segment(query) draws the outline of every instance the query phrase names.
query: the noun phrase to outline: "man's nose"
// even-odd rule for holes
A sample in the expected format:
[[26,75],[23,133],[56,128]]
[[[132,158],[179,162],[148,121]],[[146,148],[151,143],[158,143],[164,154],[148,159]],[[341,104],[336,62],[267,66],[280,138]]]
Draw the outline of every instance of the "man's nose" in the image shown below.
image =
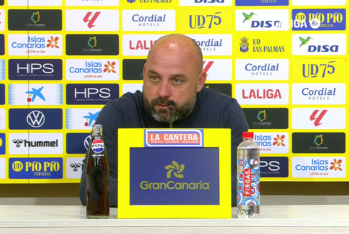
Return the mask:
[[163,82],[160,87],[158,93],[159,96],[162,97],[167,97],[171,96],[171,93],[170,84],[166,83],[168,82]]

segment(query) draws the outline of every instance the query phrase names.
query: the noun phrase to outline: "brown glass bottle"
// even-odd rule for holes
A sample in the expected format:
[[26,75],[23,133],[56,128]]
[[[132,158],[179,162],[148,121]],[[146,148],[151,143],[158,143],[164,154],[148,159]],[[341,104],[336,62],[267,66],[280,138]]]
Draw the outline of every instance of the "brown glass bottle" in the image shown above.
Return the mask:
[[106,150],[105,151],[104,141],[102,133],[103,132],[103,128],[101,124],[97,124],[92,126],[92,132],[86,168],[86,175],[87,189],[86,193],[87,197],[86,210],[86,217],[94,219],[104,219],[109,218],[109,169]]

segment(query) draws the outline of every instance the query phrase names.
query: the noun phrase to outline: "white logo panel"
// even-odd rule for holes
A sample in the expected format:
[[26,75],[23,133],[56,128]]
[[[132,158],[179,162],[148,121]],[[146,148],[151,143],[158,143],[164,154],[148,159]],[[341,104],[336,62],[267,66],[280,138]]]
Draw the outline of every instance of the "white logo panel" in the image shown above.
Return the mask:
[[3,14],[5,14],[4,10],[0,10],[0,31],[4,31],[5,29],[5,15]]
[[159,38],[163,36],[164,35],[123,35],[123,44],[122,42],[123,48],[123,53],[124,55],[135,56],[147,56],[150,49],[153,45]]
[[311,0],[292,0],[293,5],[296,6],[342,6],[346,5],[346,0],[315,0],[317,1]]
[[176,31],[176,14],[175,10],[123,10],[123,31]]
[[232,0],[179,0],[179,5],[182,6],[209,6],[207,7],[216,6],[231,6],[232,4]]
[[66,119],[67,121],[66,126],[68,130],[92,130],[92,126],[95,122],[101,110],[101,108],[94,108],[84,109],[77,108],[73,109],[67,109],[66,114]]
[[232,35],[228,34],[213,34],[203,35],[197,34],[195,35],[187,35],[187,36],[192,38],[199,46],[201,49],[204,56],[217,55],[225,55],[229,56],[232,55]]
[[4,158],[0,158],[0,179],[5,179],[6,177],[6,159]]
[[343,157],[292,157],[292,176],[295,178],[346,178],[346,159]]
[[82,170],[82,162],[84,158],[67,158],[66,161],[66,177],[69,179],[79,179],[81,178]]
[[28,55],[32,56],[62,56],[62,35],[56,34],[29,34],[31,35],[23,34],[10,34],[8,38],[8,51],[9,55],[29,56]]
[[295,55],[346,55],[346,34],[292,34],[292,54]]
[[[30,6],[61,6],[62,4],[62,0],[30,0]],[[8,0],[9,7],[10,6],[28,6],[28,0]]]
[[285,105],[289,103],[289,84],[265,84],[236,84],[235,93],[235,97],[238,101],[240,105]]
[[62,105],[62,84],[28,84],[13,84],[9,84],[9,104],[12,105],[31,105],[29,106],[36,105]]
[[292,128],[295,129],[346,129],[346,108],[292,108]]
[[119,4],[119,0],[109,0],[97,1],[75,0],[67,0],[65,1],[67,6],[102,6],[118,6]]
[[28,137],[28,133],[10,133],[9,136],[9,148],[10,154],[26,154],[24,155],[31,154],[63,154],[63,135],[60,133],[29,133],[29,139]]
[[204,59],[203,70],[206,71],[207,75],[207,81],[230,81],[232,78],[232,60],[230,59]]
[[320,105],[327,105],[331,104],[335,105],[346,104],[346,84],[342,83],[316,83],[318,84],[312,83],[294,83],[292,86],[292,104],[307,105],[315,104]]
[[289,10],[279,10],[281,9],[273,10],[261,10],[249,9],[247,10],[236,10],[235,14],[236,24],[236,30],[239,31],[287,31],[289,28]]
[[119,79],[119,59],[66,59],[66,80],[85,81],[115,81]]
[[289,80],[289,59],[237,59],[235,66],[235,76],[236,80]]
[[275,154],[273,153],[287,154],[289,150],[289,138],[288,133],[268,133],[256,132],[254,136],[254,141],[260,148],[260,153],[263,154]]
[[6,110],[4,109],[0,109],[0,130],[5,130],[6,126]]
[[119,10],[66,10],[66,30],[69,31],[119,31]]

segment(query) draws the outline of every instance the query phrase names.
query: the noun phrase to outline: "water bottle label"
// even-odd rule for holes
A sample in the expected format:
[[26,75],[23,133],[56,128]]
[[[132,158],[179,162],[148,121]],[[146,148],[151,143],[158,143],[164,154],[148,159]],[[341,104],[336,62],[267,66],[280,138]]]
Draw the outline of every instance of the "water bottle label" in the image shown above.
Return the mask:
[[237,175],[238,179],[237,198],[237,205],[259,205],[260,186],[259,163],[259,159],[253,159],[246,161],[242,159],[238,159],[238,166],[243,168],[237,171],[243,172]]

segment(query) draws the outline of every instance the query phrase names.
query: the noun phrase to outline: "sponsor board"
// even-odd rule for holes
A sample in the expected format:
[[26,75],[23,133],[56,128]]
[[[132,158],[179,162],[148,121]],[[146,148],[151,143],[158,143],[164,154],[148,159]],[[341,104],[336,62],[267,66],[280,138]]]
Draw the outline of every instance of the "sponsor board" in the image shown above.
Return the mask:
[[30,105],[28,106],[35,105],[62,105],[63,98],[62,95],[62,85],[60,84],[9,84],[9,104],[12,105]]
[[204,138],[203,130],[144,130],[144,137],[145,141],[144,143],[144,147],[203,147],[203,136]]
[[8,37],[8,43],[9,55],[18,56],[62,56],[62,35],[58,34],[10,34]]
[[12,179],[63,179],[63,158],[9,158],[9,178]]
[[[1,9],[0,10],[0,31],[4,31],[5,29],[5,11]],[[0,4],[1,5],[4,5],[2,4],[1,3],[0,1]]]
[[232,54],[232,43],[233,43],[231,34],[220,34],[206,35],[195,34],[191,35],[186,35],[191,38],[198,44],[201,49],[204,56],[224,55],[231,56]]
[[8,30],[25,31],[62,31],[62,10],[53,10],[33,9],[28,10],[8,10]]
[[66,103],[72,105],[98,105],[105,104],[109,101],[114,99],[119,98],[119,84],[66,84]]
[[[298,9],[296,10],[292,10],[292,21],[305,22],[305,27],[293,27],[292,30],[295,31],[308,31],[331,30],[346,30],[346,10],[344,9]],[[317,19],[318,21],[314,20]]]
[[238,101],[240,105],[287,105],[289,102],[289,85],[284,83],[274,84],[262,83],[260,84],[236,84],[235,89],[235,97]]
[[122,88],[123,90],[122,92],[123,94],[128,93],[135,93],[137,91],[143,92],[143,84],[123,84]]
[[292,0],[292,4],[295,6],[342,6],[346,5],[346,0],[316,0],[318,1],[310,0]]
[[235,5],[238,6],[288,6],[289,4],[289,0],[275,0],[271,1],[265,0],[248,0],[250,1],[242,0],[235,0]]
[[9,150],[10,154],[21,154],[25,155],[32,154],[63,154],[63,137],[62,133],[9,133]]
[[346,108],[292,108],[292,128],[295,129],[346,129]]
[[292,64],[292,79],[294,80],[309,81],[313,81],[317,82],[322,81],[333,81],[337,80],[342,81],[347,79],[347,67],[345,59],[293,59]]
[[77,0],[65,0],[66,7],[67,6],[85,6],[83,7],[92,6],[118,6],[119,4],[119,0],[99,0],[95,1]]
[[[48,0],[50,1],[44,0],[30,0],[30,6],[61,6],[62,4],[62,0]],[[8,0],[8,5],[11,6],[28,6],[28,0]]]
[[221,10],[217,11],[211,10],[179,10],[179,31],[195,31],[199,32],[204,31],[233,31],[233,26],[232,22],[233,18],[233,14],[232,10]]
[[275,177],[284,177],[282,178],[288,177],[289,173],[289,161],[287,157],[261,157],[260,160],[260,173],[261,177],[268,177],[266,178]]
[[230,81],[232,78],[232,60],[230,59],[204,59],[203,62],[203,71],[205,71],[207,75],[207,81]]
[[4,84],[0,84],[0,105],[4,105],[5,103],[5,85]]
[[0,179],[5,179],[6,177],[7,170],[6,169],[6,159],[4,158],[0,158]]
[[242,56],[246,56],[245,59],[250,59],[250,55],[253,54],[253,56],[260,56],[261,60],[265,58],[265,56],[272,57],[276,59],[280,59],[285,53],[290,51],[289,43],[286,43],[285,40],[280,40],[276,37],[269,37],[261,36],[265,33],[259,35],[255,33],[245,33],[238,36],[239,40],[235,40],[238,45],[235,45],[235,51],[239,53]]
[[50,129],[62,129],[63,118],[62,113],[62,109],[9,109],[9,129],[14,130],[39,129],[37,130]]
[[205,83],[204,86],[204,88],[216,89],[218,91],[231,97],[232,95],[232,85],[230,84],[219,84]]
[[119,36],[116,34],[66,34],[66,55],[92,55],[96,56],[103,55],[119,55]]
[[5,61],[4,59],[0,59],[0,80],[5,80]]
[[119,79],[119,59],[66,59],[66,79],[74,81],[115,81]]
[[92,126],[96,121],[99,114],[101,110],[101,108],[84,108],[86,109],[78,108],[70,108],[66,110],[66,128],[69,130],[87,130],[91,131],[92,130]]
[[62,80],[62,59],[9,59],[9,80]]
[[292,133],[292,153],[317,153],[315,154],[324,153],[345,153],[345,133],[341,133],[315,132],[310,133]]
[[124,59],[123,62],[123,80],[143,80],[143,69],[146,62],[146,59]]
[[[173,0],[159,0],[161,1],[155,0],[127,0],[127,3],[126,3],[129,8],[129,6],[142,7],[149,6],[158,7],[162,7],[167,5],[173,3]],[[132,5],[129,4],[131,3]]]
[[338,156],[334,157],[318,157],[315,156],[311,157],[292,157],[292,176],[295,178],[346,178],[346,158]]
[[346,83],[293,83],[292,86],[292,103],[300,105],[309,105],[313,104],[322,105],[338,105],[346,103]]
[[156,40],[165,35],[147,35],[143,34],[141,35],[137,34],[139,35],[123,35],[123,44],[122,42],[123,50],[123,55],[130,56],[147,56],[150,49],[156,41]]
[[83,159],[85,158],[66,158],[66,177],[69,179],[79,179],[81,178],[83,163]]
[[209,7],[216,6],[231,6],[232,4],[232,0],[179,0],[179,5],[182,6],[205,6]]
[[114,31],[119,31],[119,10],[66,10],[65,14],[66,30],[69,31],[109,31],[107,32]]
[[288,109],[286,108],[242,108],[243,111],[250,129],[288,129]]
[[0,55],[4,55],[5,53],[5,38],[3,34],[0,34]]
[[66,153],[69,154],[86,154],[89,148],[91,137],[90,133],[67,133],[66,138]]
[[236,80],[289,80],[289,59],[236,59],[235,68],[235,76]]
[[263,10],[250,9],[246,10],[235,10],[235,23],[237,31],[287,31],[289,28],[288,24],[289,16],[289,11],[280,9],[274,10]]
[[176,14],[175,10],[123,10],[122,15],[123,13],[123,31],[176,31]]
[[6,153],[6,135],[4,133],[0,133],[0,155],[5,155]]
[[292,54],[295,55],[346,55],[346,34],[292,34]]
[[259,146],[261,155],[262,154],[271,154],[276,153],[287,154],[289,151],[289,138],[288,133],[284,132],[280,133],[268,133],[256,132],[254,135],[254,142]]
[[4,109],[0,109],[0,130],[5,130],[6,126],[6,119],[7,121],[6,114],[6,110]]

